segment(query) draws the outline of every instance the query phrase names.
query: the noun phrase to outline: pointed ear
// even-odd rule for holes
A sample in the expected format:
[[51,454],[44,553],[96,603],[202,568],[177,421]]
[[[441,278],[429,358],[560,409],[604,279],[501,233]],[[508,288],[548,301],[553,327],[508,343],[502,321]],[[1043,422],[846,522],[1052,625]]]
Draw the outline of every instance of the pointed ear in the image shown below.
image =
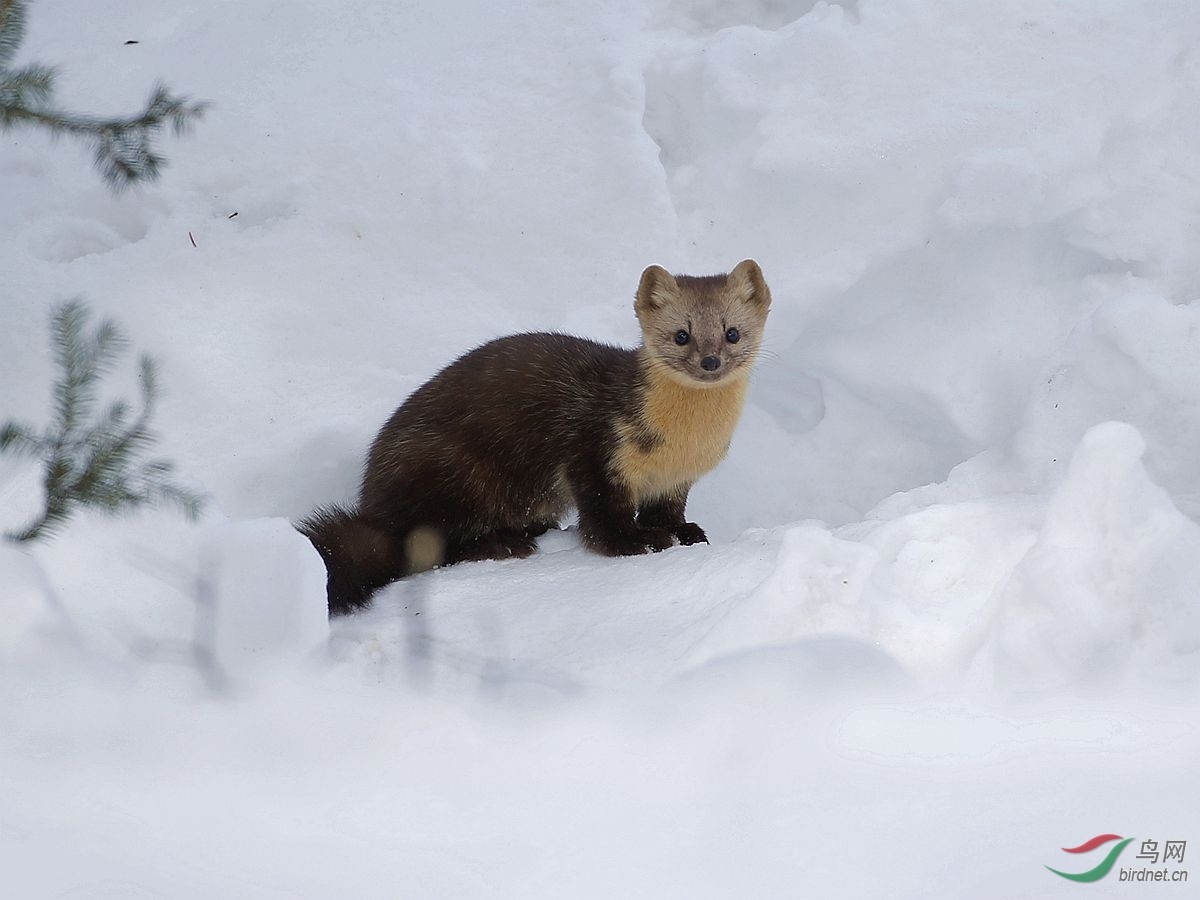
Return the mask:
[[759,265],[752,259],[744,259],[727,276],[728,284],[741,296],[744,301],[757,307],[764,313],[769,309],[771,302],[771,295]]
[[643,271],[636,295],[635,310],[639,315],[660,309],[678,295],[679,289],[675,279],[663,266],[651,265]]

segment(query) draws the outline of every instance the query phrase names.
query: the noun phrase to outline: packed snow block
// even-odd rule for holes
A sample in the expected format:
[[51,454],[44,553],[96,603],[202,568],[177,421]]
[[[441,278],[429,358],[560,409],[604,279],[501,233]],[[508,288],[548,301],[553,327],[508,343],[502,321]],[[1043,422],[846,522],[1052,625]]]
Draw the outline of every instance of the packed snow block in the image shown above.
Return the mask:
[[1200,582],[1200,527],[1181,513],[1166,492],[1151,479],[1142,461],[1146,443],[1137,429],[1123,422],[1106,422],[1088,430],[1070,462],[1066,478],[1051,497],[1044,523],[1032,548],[1017,567],[1001,599],[999,620],[994,631],[995,677],[1011,690],[1042,691],[1050,689],[1105,690],[1125,685],[1195,685],[1196,662],[1200,657],[1200,610],[1196,601],[1196,587]]
[[198,615],[209,616],[209,627],[199,629],[211,635],[213,660],[234,675],[274,664],[295,664],[309,657],[329,637],[324,565],[314,548],[287,520],[274,518],[237,522],[214,527],[201,549],[203,595]]

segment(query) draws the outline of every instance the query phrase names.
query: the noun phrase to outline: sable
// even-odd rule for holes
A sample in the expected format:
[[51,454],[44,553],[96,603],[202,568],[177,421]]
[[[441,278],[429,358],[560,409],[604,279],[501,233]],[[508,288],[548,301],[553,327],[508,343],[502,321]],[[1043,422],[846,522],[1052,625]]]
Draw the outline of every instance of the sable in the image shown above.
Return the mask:
[[581,540],[591,549],[609,556],[634,555],[707,540],[701,527],[684,519],[691,484],[723,460],[744,403],[749,373],[758,352],[771,298],[757,262],[745,259],[726,276],[674,276],[656,265],[644,271],[634,303],[644,340],[638,349],[624,349],[562,334],[528,333],[496,339],[460,357],[415,391],[382,428],[369,450],[357,506],[321,508],[297,526],[313,543],[327,565],[329,614],[345,614],[367,605],[374,590],[408,574],[461,561],[526,557],[536,551],[536,537],[555,527],[570,508],[578,509]]

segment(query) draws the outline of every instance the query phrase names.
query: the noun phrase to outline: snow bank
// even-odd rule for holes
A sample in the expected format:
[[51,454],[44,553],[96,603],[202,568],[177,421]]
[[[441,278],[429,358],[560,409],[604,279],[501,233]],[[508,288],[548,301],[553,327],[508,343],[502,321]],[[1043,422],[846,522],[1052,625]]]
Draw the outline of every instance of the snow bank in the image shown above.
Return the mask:
[[[1200,124],[1187,87],[1197,81],[1196,62],[1185,49],[1197,36],[1197,21],[1178,7],[1118,3],[1087,11],[1035,3],[974,8],[907,2],[817,6],[801,17],[806,4],[732,4],[744,26],[693,34],[647,68],[645,129],[655,138],[684,241],[684,265],[702,268],[732,245],[753,247],[781,298],[772,314],[770,343],[780,358],[766,363],[756,399],[769,415],[750,421],[740,440],[759,451],[730,460],[736,479],[761,499],[752,516],[741,514],[741,495],[723,491],[711,508],[735,508],[741,528],[814,517],[836,524],[858,520],[889,494],[944,479],[952,467],[982,449],[1007,446],[1035,414],[1043,418],[1021,441],[1035,445],[1047,427],[1064,433],[1054,455],[1063,462],[1087,427],[1109,419],[1129,419],[1116,404],[1147,393],[1148,378],[1126,367],[1114,392],[1098,385],[1105,407],[1042,413],[1037,390],[1067,366],[1083,339],[1078,330],[1101,305],[1138,302],[1143,320],[1125,333],[1129,349],[1158,345],[1155,319],[1188,316],[1176,307],[1197,297],[1194,259],[1181,211],[1200,202],[1200,187],[1183,134]],[[1168,414],[1188,419],[1196,388],[1175,381],[1162,398]],[[802,395],[820,397],[820,415],[797,415],[784,386],[798,384]],[[1152,461],[1179,445],[1156,430],[1145,429]],[[1195,493],[1193,473],[1172,489]],[[789,462],[762,472],[760,457]],[[798,16],[784,25],[778,17],[790,9]],[[1174,331],[1176,344],[1195,341]]]
[[1066,479],[1052,496],[1037,540],[1004,587],[993,641],[1000,683],[1039,690],[1088,682],[1111,688],[1132,675],[1155,682],[1182,681],[1193,689],[1200,666],[1200,617],[1194,587],[1200,578],[1200,528],[1177,510],[1166,493],[1150,479],[1141,461],[1146,443],[1134,428],[1118,422],[1091,428],[1070,463]]

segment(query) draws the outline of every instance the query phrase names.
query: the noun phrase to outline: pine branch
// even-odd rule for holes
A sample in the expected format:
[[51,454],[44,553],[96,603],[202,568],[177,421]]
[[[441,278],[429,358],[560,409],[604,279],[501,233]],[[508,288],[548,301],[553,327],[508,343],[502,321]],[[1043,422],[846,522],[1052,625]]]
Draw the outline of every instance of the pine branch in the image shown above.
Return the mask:
[[164,460],[153,460],[144,464],[138,474],[138,479],[142,486],[139,497],[139,502],[159,504],[171,504],[177,506],[188,519],[193,520],[199,515],[204,503],[204,496],[167,480],[169,476],[174,470],[174,465]]
[[153,140],[164,126],[169,126],[177,134],[185,134],[193,123],[203,115],[207,104],[172,95],[162,86],[156,87],[144,111],[135,117],[123,119],[97,119],[55,111],[43,105],[51,87],[43,88],[40,95],[34,94],[35,84],[14,85],[11,78],[0,82],[0,127],[11,127],[24,123],[39,125],[53,132],[81,137],[91,145],[95,165],[112,189],[119,192],[134,184],[157,180],[166,161],[153,150]]
[[0,451],[11,449],[15,454],[40,455],[44,449],[44,442],[27,426],[11,421],[0,428]]
[[158,381],[157,368],[153,359],[146,354],[142,354],[139,358],[139,382],[143,408],[148,416],[158,401]]
[[34,64],[18,70],[9,69],[9,65],[24,37],[25,0],[0,0],[0,130],[24,124],[43,128],[55,134],[66,134],[82,139],[91,147],[95,165],[113,190],[119,192],[136,183],[152,181],[158,178],[165,161],[153,148],[153,142],[163,128],[168,127],[177,135],[183,135],[204,112],[208,105],[173,95],[162,83],[155,86],[142,113],[126,118],[100,118],[67,113],[51,107],[56,70],[51,67]]
[[0,67],[0,126],[13,126],[23,117],[33,117],[33,111],[49,101],[54,89],[55,71],[51,68],[38,65],[31,65],[19,70],[6,70]]
[[94,414],[96,390],[102,375],[110,370],[127,343],[114,323],[105,320],[89,333],[89,313],[81,301],[75,299],[59,306],[53,313],[51,328],[54,359],[62,373],[53,386],[54,420],[43,436],[27,426],[11,422],[0,429],[0,449],[40,456],[44,462],[45,510],[29,526],[7,537],[23,542],[51,534],[67,521],[77,506],[91,506],[114,514],[149,504],[174,503],[191,519],[199,513],[202,496],[169,480],[174,468],[169,461],[141,459],[157,440],[149,425],[158,396],[157,369],[152,359],[144,355],[139,358],[141,410],[131,423],[129,404],[123,400],[112,403],[97,419]]
[[0,0],[0,69],[6,68],[11,62],[24,37],[25,29],[25,0]]
[[86,319],[86,310],[78,299],[66,302],[52,318],[51,335],[53,358],[62,375],[54,384],[53,391],[56,418],[60,424],[60,438],[57,444],[61,445],[74,430],[79,419],[86,413],[91,401],[91,386],[88,382],[86,361],[82,357],[83,330]]

